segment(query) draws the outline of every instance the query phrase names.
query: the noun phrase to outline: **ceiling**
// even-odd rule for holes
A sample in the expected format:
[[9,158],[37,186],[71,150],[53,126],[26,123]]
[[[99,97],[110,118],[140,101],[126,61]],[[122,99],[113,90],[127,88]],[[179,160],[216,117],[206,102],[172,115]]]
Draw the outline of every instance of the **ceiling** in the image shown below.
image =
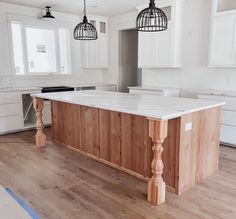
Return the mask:
[[[136,6],[138,6],[147,3],[147,7],[148,6],[149,0],[86,0],[87,4],[87,12],[91,14],[94,14],[106,16],[110,17],[116,15],[124,13],[130,11],[134,10]],[[47,5],[52,6],[52,10],[69,13],[78,14],[82,14],[83,8],[83,0],[0,0],[0,2],[12,3],[27,6],[35,7],[39,8],[43,8]]]

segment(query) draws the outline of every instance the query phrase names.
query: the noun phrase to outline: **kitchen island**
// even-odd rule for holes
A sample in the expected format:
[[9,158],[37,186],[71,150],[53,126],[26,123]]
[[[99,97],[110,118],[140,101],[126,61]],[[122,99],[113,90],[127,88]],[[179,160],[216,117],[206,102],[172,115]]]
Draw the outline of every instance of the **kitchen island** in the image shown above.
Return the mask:
[[79,92],[71,92],[40,94],[34,94],[34,105],[37,116],[37,122],[36,145],[41,148],[46,146],[46,137],[43,132],[42,112],[44,105],[44,99],[51,100],[52,105],[52,137],[53,141],[67,146],[85,155],[144,180],[148,181],[148,189],[147,193],[148,199],[152,204],[159,205],[165,201],[166,184],[168,190],[180,194],[187,190],[218,170],[220,131],[220,115],[222,103],[224,102],[170,97],[163,97],[151,95],[139,94],[140,95],[111,92],[99,91],[81,91]]

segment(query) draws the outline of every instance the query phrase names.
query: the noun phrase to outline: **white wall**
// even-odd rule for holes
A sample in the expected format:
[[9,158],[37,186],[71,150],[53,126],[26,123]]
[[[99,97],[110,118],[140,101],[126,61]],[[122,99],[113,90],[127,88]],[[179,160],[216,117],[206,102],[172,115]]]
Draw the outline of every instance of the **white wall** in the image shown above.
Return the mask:
[[[178,87],[182,88],[182,96],[189,96],[191,97],[196,95],[196,90],[205,89],[236,90],[236,68],[207,68],[208,62],[209,38],[210,33],[211,11],[212,0],[185,0],[184,6],[183,43],[183,68],[179,69],[144,69],[143,72],[142,81],[144,86],[163,86]],[[116,59],[118,58],[118,47],[119,37],[118,30],[120,29],[135,28],[135,21],[137,13],[133,12],[134,13],[128,13],[124,15],[110,19],[110,30],[114,31],[110,35],[110,47],[111,65],[110,72],[107,72],[107,82],[111,82],[116,83],[119,79],[119,63]]]
[[[10,37],[8,33],[8,29],[6,17],[6,13],[10,13],[27,16],[35,18],[41,17],[44,11],[34,8],[10,4],[0,3],[0,28],[1,32],[0,37],[0,75],[11,75],[12,79],[13,86],[42,86],[61,85],[81,83],[87,83],[91,82],[102,83],[103,81],[103,70],[99,69],[81,69],[81,61],[80,42],[73,39],[72,34],[71,35],[72,75],[68,76],[63,75],[51,76],[14,76],[12,69],[12,63],[10,58],[10,54],[9,43]],[[75,15],[53,12],[58,21],[68,22],[68,26],[74,27],[80,21],[79,17]]]

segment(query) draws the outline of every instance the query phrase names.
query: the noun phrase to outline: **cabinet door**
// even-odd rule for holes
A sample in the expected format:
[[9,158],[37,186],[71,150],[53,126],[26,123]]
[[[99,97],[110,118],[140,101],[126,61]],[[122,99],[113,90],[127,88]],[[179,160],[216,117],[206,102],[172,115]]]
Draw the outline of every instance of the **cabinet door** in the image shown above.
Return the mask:
[[141,32],[139,32],[139,67],[149,68],[158,67],[169,66],[173,65],[173,57],[174,49],[172,39],[172,27],[170,24],[168,28],[166,31],[149,33]]
[[98,61],[98,66],[101,68],[107,68],[108,66],[108,36],[107,27],[108,29],[107,21],[101,21],[99,22],[98,35],[98,55],[97,53]]
[[211,61],[211,65],[220,66],[230,65],[234,64],[234,54],[233,54],[235,49],[234,44],[235,21],[233,18],[232,18],[216,18],[214,22],[213,31],[212,48]]
[[156,58],[157,45],[158,37],[157,33],[139,32],[139,43],[138,60],[139,66],[140,68],[145,67],[151,67],[155,66]]
[[14,115],[16,116],[12,116],[0,117],[0,134],[7,132],[13,131],[20,130],[23,128],[23,117],[20,115]]
[[173,57],[172,53],[174,50],[172,40],[172,27],[173,26],[169,25],[167,30],[166,31],[162,31],[157,33],[158,37],[157,48],[156,53],[156,65],[161,67],[162,66],[171,66],[173,63]]
[[92,20],[90,21],[97,29],[98,35],[98,39],[89,41],[82,42],[82,50],[81,54],[82,58],[82,67],[85,68],[107,68],[108,66],[108,41],[107,22],[105,21]]
[[87,56],[88,62],[88,67],[94,68],[98,66],[98,54],[97,56],[98,51],[97,40],[90,40],[92,41],[88,41],[88,58]]
[[89,41],[82,41],[82,54],[81,52],[82,66],[84,68],[96,68],[98,65],[98,47],[97,43],[98,44],[96,40],[93,40]]
[[104,68],[108,67],[108,42],[107,35],[105,34],[101,34],[99,35],[98,44],[98,49],[97,54],[98,52],[97,56],[98,58],[97,62],[98,60],[98,67]]
[[89,61],[89,50],[88,43],[90,42],[86,41],[81,41],[81,58],[82,68],[88,68],[89,66],[88,59]]

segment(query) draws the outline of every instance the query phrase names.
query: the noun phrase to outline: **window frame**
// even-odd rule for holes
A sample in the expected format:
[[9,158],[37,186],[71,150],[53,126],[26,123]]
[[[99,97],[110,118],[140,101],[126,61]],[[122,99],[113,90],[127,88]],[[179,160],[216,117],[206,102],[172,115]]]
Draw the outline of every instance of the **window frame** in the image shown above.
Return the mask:
[[[68,28],[68,23],[62,22],[53,22],[53,23],[42,21],[42,20],[30,17],[15,15],[11,14],[7,16],[7,17],[9,37],[10,48],[11,60],[12,72],[14,76],[48,76],[52,75],[61,76],[68,76],[72,75],[72,68],[71,49],[72,51],[71,44],[71,38],[68,39],[67,46],[68,49],[67,54],[67,60],[69,65],[68,68],[68,72],[64,73],[62,73],[61,68],[61,59],[59,37],[59,29],[63,29],[64,28],[69,31],[70,34],[71,32],[70,24]],[[30,72],[29,68],[28,59],[28,53],[26,32],[26,28],[33,28],[38,29],[53,30],[55,35],[55,42],[56,68],[56,72]],[[15,70],[15,64],[14,53],[12,33],[12,26],[11,26],[13,23],[18,24],[20,24],[21,32],[22,49],[24,69],[24,73],[22,74],[17,74]]]

